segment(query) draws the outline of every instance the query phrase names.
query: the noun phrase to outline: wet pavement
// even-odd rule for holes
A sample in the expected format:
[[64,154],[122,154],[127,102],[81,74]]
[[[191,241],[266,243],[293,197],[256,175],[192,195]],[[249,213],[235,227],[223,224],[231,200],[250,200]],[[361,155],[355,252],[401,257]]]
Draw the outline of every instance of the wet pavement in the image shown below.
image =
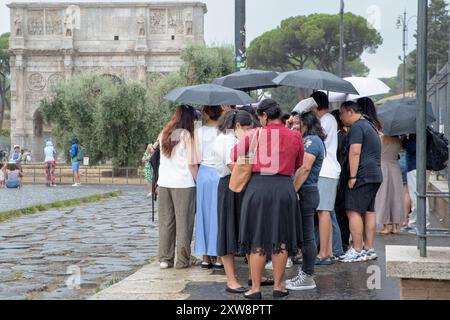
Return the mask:
[[8,189],[4,188],[0,189],[0,212],[3,212],[11,210],[21,209],[40,204],[48,204],[60,201],[87,197],[101,193],[105,193],[118,190],[118,186],[100,185],[102,186],[92,185],[83,185],[79,187],[63,186],[58,186],[54,188],[49,188],[44,185],[26,185],[20,189]]
[[73,208],[54,209],[20,218],[0,224],[0,299],[83,299],[108,286],[128,276],[147,263],[149,258],[157,254],[157,224],[151,222],[151,204],[149,199],[145,198],[145,187],[119,187],[123,190],[121,196],[103,201]]
[[[316,266],[315,271],[315,278],[317,289],[299,292],[291,292],[289,296],[283,299],[290,300],[396,300],[400,299],[399,279],[386,278],[385,255],[385,245],[404,245],[413,246],[417,245],[417,238],[409,234],[400,234],[402,235],[377,236],[376,245],[378,260],[370,262],[346,264],[340,263],[330,266]],[[190,300],[243,300],[242,295],[229,294],[225,291],[225,283],[202,281],[202,282],[189,282],[182,293],[188,295]],[[248,270],[241,257],[237,259],[238,277],[242,285],[246,285],[248,274]],[[429,242],[430,246],[450,246],[449,239],[433,239]],[[265,287],[263,291],[263,299],[271,300],[273,287]],[[294,266],[286,271],[286,279],[296,276],[298,268]],[[370,287],[376,287],[375,277],[376,273],[380,273],[380,289],[368,289],[368,282]],[[220,271],[204,271],[215,275],[224,273]],[[266,271],[266,276],[272,276],[271,271]]]

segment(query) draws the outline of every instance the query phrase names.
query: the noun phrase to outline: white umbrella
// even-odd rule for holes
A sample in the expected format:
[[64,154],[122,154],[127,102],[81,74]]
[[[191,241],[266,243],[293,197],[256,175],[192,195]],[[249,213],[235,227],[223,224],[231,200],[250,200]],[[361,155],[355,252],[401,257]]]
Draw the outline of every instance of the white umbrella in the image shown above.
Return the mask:
[[391,89],[385,83],[380,80],[375,78],[359,77],[349,77],[343,79],[353,84],[354,88],[358,91],[359,95],[347,94],[335,92],[329,92],[329,102],[342,102],[350,100],[355,100],[362,97],[367,97],[385,94],[389,93]]

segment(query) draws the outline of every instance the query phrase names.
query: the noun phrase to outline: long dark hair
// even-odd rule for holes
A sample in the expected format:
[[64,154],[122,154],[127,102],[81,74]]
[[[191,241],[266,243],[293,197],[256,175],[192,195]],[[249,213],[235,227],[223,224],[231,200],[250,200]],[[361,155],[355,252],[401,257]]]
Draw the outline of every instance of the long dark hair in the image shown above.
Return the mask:
[[251,114],[245,111],[241,110],[231,110],[223,114],[219,120],[218,126],[218,130],[223,133],[226,133],[227,130],[231,130],[235,128],[235,127],[238,123],[242,126],[252,126],[253,124],[253,120]]
[[174,137],[173,135],[175,131],[180,129],[188,131],[192,139],[194,136],[194,124],[196,117],[196,112],[194,108],[190,106],[186,105],[180,105],[177,109],[171,120],[168,123],[163,130],[161,136],[161,149],[164,155],[170,158],[175,147],[179,142],[179,137]]
[[313,135],[317,136],[323,141],[325,141],[326,137],[326,135],[322,127],[320,122],[313,111],[309,111],[311,112],[303,113],[299,116],[300,118],[302,127],[306,127],[306,131],[303,136]]
[[337,122],[338,126],[338,131],[339,129],[342,133],[344,130],[344,128],[345,126],[340,117],[340,111],[338,110],[333,110],[331,113],[331,115],[333,115]]
[[379,132],[382,128],[382,125],[378,117],[375,105],[371,98],[364,97],[357,100],[357,104],[360,105],[361,109],[362,109],[362,113],[376,128]]

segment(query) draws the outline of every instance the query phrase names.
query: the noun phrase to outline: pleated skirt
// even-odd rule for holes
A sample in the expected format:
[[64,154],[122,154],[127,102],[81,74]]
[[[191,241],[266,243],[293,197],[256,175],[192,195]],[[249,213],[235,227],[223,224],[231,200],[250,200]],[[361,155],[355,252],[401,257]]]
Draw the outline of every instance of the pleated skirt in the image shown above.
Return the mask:
[[296,255],[296,250],[302,246],[302,225],[298,197],[293,185],[293,181],[291,177],[278,175],[264,175],[254,174],[245,192],[242,202],[239,233],[239,244],[242,251],[246,253],[256,253],[269,255],[281,253],[284,249],[292,256]]

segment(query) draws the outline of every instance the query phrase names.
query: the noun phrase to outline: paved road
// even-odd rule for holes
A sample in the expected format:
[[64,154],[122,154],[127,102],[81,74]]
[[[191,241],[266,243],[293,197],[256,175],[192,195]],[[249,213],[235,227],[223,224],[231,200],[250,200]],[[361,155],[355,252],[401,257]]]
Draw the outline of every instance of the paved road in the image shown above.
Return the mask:
[[[147,262],[150,257],[156,255],[157,243],[157,225],[151,222],[151,206],[149,200],[145,198],[145,187],[125,187],[121,196],[103,201],[74,208],[52,210],[19,218],[13,221],[0,224],[0,299],[83,299],[95,293],[98,288],[103,288],[118,280],[130,275]],[[76,274],[81,273],[80,289],[66,286],[66,282],[76,285]],[[68,189],[78,193],[90,193],[90,188]]]
[[59,201],[86,197],[101,193],[111,192],[118,190],[118,186],[100,185],[102,186],[92,185],[84,185],[80,187],[62,186],[58,186],[55,188],[49,188],[43,185],[26,185],[21,189],[0,189],[0,212],[24,208],[35,205],[53,203]]

